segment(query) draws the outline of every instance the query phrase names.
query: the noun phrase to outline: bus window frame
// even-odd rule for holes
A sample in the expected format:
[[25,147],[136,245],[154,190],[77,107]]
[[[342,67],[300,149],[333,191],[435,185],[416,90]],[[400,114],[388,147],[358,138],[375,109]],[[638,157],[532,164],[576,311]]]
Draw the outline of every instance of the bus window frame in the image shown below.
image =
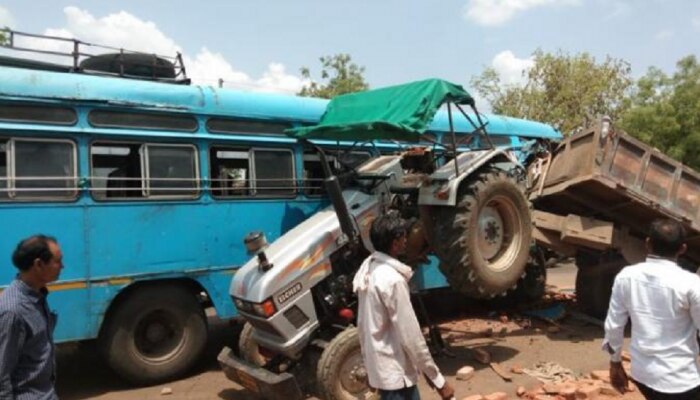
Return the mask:
[[[0,138],[7,139],[6,161],[8,185],[7,184],[8,196],[6,199],[0,199],[0,203],[4,203],[19,202],[26,203],[59,202],[68,203],[77,201],[81,192],[79,171],[78,148],[76,141],[68,138],[59,139],[55,138],[46,138],[38,136],[32,136],[28,137],[20,136],[0,136]],[[15,145],[16,141],[25,142],[56,143],[69,144],[72,148],[72,171],[73,175],[65,178],[66,180],[71,180],[75,183],[74,187],[65,189],[66,193],[70,191],[70,196],[47,196],[38,198],[29,196],[22,196],[15,186],[17,178],[15,168]],[[47,190],[57,190],[56,188],[44,189]],[[63,178],[65,177],[46,177],[49,178]]]
[[[294,148],[284,147],[253,146],[239,143],[214,142],[209,144],[207,153],[208,157],[209,180],[218,179],[213,177],[212,160],[212,149],[228,151],[240,151],[248,153],[249,177],[248,176],[249,185],[247,188],[250,194],[240,195],[215,195],[213,186],[209,184],[209,193],[211,197],[217,201],[229,201],[259,199],[292,199],[297,197],[300,192],[298,185],[296,160],[295,159],[295,152]],[[292,171],[291,170],[292,184],[288,193],[278,195],[268,194],[261,195],[257,193],[258,188],[254,154],[256,150],[287,152],[290,154]],[[221,190],[220,188],[215,190]]]
[[[196,115],[184,113],[164,112],[140,111],[130,111],[102,108],[95,108],[88,111],[86,118],[89,125],[94,128],[120,129],[141,131],[164,132],[191,133],[195,133],[199,131],[200,127],[200,123]],[[114,123],[94,123],[93,116],[100,113],[110,114],[141,115],[150,115],[166,117],[178,117],[186,119],[194,123],[194,128],[188,129],[174,127],[151,126],[133,125],[121,125]]]
[[[145,142],[140,146],[139,151],[142,158],[142,173],[144,198],[148,199],[165,200],[198,199],[202,196],[199,160],[199,150],[196,144],[188,143],[179,143],[175,144],[169,143],[161,143]],[[177,195],[169,194],[163,195],[155,194],[151,194],[151,184],[149,158],[148,150],[149,146],[156,147],[177,147],[184,148],[189,147],[193,149],[194,161],[194,180],[195,186],[193,195]]]
[[14,119],[0,118],[0,123],[10,123],[29,124],[57,126],[65,127],[70,126],[74,126],[78,123],[79,119],[78,113],[76,109],[72,107],[63,106],[47,105],[43,103],[3,101],[0,101],[0,107],[6,105],[10,107],[14,106],[21,107],[33,107],[39,109],[59,109],[70,112],[73,117],[70,121],[61,122],[40,120],[36,119]]
[[[100,203],[119,202],[155,201],[160,200],[196,200],[201,198],[203,192],[201,184],[201,171],[200,164],[199,149],[197,145],[193,143],[178,143],[129,140],[123,141],[106,139],[108,140],[95,139],[90,142],[88,146],[90,195],[93,200]],[[95,196],[95,190],[92,183],[96,176],[93,175],[94,167],[92,148],[97,144],[98,146],[105,145],[127,146],[134,145],[138,145],[140,167],[141,169],[140,184],[141,188],[140,197],[123,197],[111,198],[106,195],[107,190],[104,197]],[[180,195],[152,195],[148,193],[149,178],[147,177],[148,171],[147,156],[144,151],[145,145],[175,146],[190,147],[194,148],[196,193],[194,196]]]

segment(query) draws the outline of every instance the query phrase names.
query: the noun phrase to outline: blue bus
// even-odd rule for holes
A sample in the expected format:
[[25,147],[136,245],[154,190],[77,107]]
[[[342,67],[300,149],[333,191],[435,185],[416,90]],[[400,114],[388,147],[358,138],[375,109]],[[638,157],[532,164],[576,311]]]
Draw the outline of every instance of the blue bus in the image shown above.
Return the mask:
[[[156,80],[52,70],[39,64],[28,67],[3,56],[0,60],[0,251],[7,263],[0,271],[0,291],[10,283],[17,272],[9,264],[10,254],[20,239],[39,232],[57,237],[63,250],[65,266],[58,281],[50,285],[49,305],[60,315],[54,338],[59,342],[96,340],[109,365],[122,376],[136,383],[154,383],[182,375],[199,357],[207,340],[207,321],[204,310],[210,306],[223,320],[237,315],[228,293],[232,274],[249,259],[241,240],[249,230],[263,230],[272,241],[327,204],[322,193],[320,161],[310,149],[283,134],[285,129],[318,122],[325,108],[326,100],[271,94],[251,93]],[[533,122],[486,115],[495,144],[517,148],[529,138],[555,138],[560,135],[551,127]],[[355,165],[373,156],[400,149],[403,144],[384,142],[357,144],[318,141],[332,154],[338,165]],[[450,139],[448,118],[443,112],[433,122],[432,135],[436,144]],[[445,285],[444,279],[435,267],[424,270],[419,284],[426,288]],[[457,124],[456,132],[471,132],[470,126]],[[468,145],[479,146],[481,138],[475,137]]]

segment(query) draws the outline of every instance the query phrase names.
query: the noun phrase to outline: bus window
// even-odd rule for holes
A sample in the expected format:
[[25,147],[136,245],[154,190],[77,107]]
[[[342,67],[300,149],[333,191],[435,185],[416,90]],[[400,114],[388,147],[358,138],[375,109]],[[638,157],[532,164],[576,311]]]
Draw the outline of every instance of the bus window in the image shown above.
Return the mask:
[[188,196],[193,197],[198,194],[198,184],[197,180],[198,174],[196,148],[191,145],[176,145],[146,144],[145,149],[145,155],[147,164],[147,190],[150,196]]
[[188,115],[153,113],[126,112],[107,110],[94,110],[89,113],[88,118],[90,125],[97,127],[120,128],[153,129],[193,132],[198,129],[198,124],[196,119],[192,116]]
[[77,115],[74,109],[57,107],[47,107],[43,105],[13,104],[0,104],[0,120],[5,121],[28,123],[53,124],[58,125],[74,125],[77,121]]
[[[314,152],[306,152],[303,157],[303,192],[308,196],[319,196],[325,193],[324,184],[323,186],[324,175],[323,168],[318,154]],[[335,168],[335,157],[327,154],[327,158],[331,165],[334,170]]]
[[266,149],[253,149],[255,173],[255,191],[256,195],[269,196],[286,196],[295,194],[295,179],[293,157],[293,152],[288,150]]
[[291,123],[275,121],[264,121],[244,119],[216,118],[212,118],[207,121],[206,126],[208,131],[214,133],[224,133],[239,134],[243,133],[256,134],[274,135],[283,136],[285,130],[293,127]]
[[[308,196],[318,196],[325,193],[325,189],[323,185],[324,174],[319,155],[314,152],[306,152],[304,155],[304,193]],[[333,172],[343,171],[343,165],[349,168],[355,168],[370,158],[371,154],[369,152],[359,151],[344,152],[326,151],[327,158],[331,164],[331,168]]]
[[142,198],[144,194],[142,183],[141,162],[139,152],[140,144],[110,143],[96,143],[91,146],[91,161],[92,171],[91,184],[93,196],[97,199],[111,199]]
[[219,146],[214,146],[210,151],[212,195],[216,197],[274,196],[288,196],[295,194],[295,187],[293,154],[291,150],[281,149],[247,149]]
[[0,199],[7,199],[9,195],[8,188],[9,190],[9,183],[8,170],[7,166],[8,160],[7,151],[8,153],[8,144],[7,140],[0,139]]
[[212,147],[210,150],[210,166],[212,195],[216,197],[226,197],[247,196],[251,195],[250,178],[250,168],[249,151],[246,149],[242,149],[226,147]]
[[67,141],[30,139],[12,139],[14,171],[13,177],[14,187],[10,189],[15,193],[15,198],[22,199],[71,198],[77,196],[77,181],[76,148],[74,143]]
[[131,143],[103,143],[94,143],[91,147],[91,155],[92,175],[91,184],[94,197],[99,200],[112,199],[137,199],[147,197],[181,197],[190,198],[198,195],[198,167],[195,147],[191,145],[139,144]]

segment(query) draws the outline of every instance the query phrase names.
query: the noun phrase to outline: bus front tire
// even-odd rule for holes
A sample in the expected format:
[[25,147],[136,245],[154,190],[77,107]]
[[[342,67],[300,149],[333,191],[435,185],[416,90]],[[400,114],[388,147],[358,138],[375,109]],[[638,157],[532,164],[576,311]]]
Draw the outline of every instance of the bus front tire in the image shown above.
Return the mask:
[[204,351],[207,340],[207,324],[205,314],[195,295],[184,287],[172,285],[144,287],[130,294],[109,316],[100,336],[99,341],[100,348],[109,366],[122,377],[131,382],[140,385],[154,384],[180,377],[194,365]]

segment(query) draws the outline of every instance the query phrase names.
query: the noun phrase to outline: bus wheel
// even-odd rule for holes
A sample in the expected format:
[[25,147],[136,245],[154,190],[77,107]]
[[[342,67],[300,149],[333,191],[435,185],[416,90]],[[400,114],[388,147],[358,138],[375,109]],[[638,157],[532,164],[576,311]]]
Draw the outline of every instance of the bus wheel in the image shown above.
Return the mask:
[[99,338],[100,348],[111,368],[120,375],[133,383],[143,385],[166,381],[180,376],[193,366],[204,350],[207,339],[207,322],[202,308],[194,295],[184,287],[167,285],[162,287],[150,286],[139,290],[129,295],[108,318]]
[[372,392],[368,384],[367,373],[363,362],[357,328],[346,329],[330,341],[324,350],[318,363],[316,378],[320,398],[330,400],[373,399],[378,399],[376,393]]

